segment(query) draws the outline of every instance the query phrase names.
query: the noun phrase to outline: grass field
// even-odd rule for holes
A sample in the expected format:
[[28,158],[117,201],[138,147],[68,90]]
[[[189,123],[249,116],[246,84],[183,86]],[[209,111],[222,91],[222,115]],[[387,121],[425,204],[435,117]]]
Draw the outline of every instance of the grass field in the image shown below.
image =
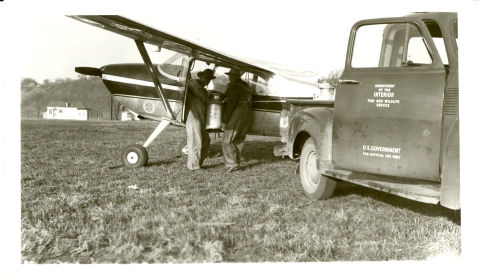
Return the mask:
[[[190,173],[176,151],[178,145],[185,137],[184,129],[170,126],[148,148],[150,160],[147,166],[139,169],[125,169],[121,164],[120,153],[126,145],[136,143],[143,144],[158,123],[152,122],[95,122],[23,120],[21,124],[21,248],[22,262],[35,263],[117,263],[302,262],[409,260],[426,260],[440,255],[459,256],[461,252],[461,236],[460,213],[437,206],[420,203],[346,183],[338,183],[332,198],[324,201],[310,201],[302,193],[299,176],[293,173],[297,162],[273,156],[273,148],[281,142],[276,138],[247,136],[242,171],[226,174],[221,155],[220,140],[213,137],[210,154],[205,163],[205,170]],[[138,189],[127,188],[135,184]]]

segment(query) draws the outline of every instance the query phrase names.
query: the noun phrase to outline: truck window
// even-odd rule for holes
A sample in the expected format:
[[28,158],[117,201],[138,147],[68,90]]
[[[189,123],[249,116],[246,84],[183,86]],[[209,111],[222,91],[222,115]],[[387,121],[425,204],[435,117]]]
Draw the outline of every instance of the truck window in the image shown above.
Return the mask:
[[391,67],[412,67],[426,65],[432,63],[432,56],[425,43],[425,41],[416,25],[412,23],[404,22],[406,23],[379,24],[365,25],[358,28],[356,34],[351,64],[352,67],[357,68]]
[[408,45],[407,63],[420,64],[431,64],[432,62],[431,58],[429,53],[425,47],[422,37],[414,37],[409,40]]
[[455,49],[458,56],[458,20],[456,20],[453,22],[452,29],[453,36],[455,39]]
[[449,65],[449,62],[445,46],[445,44],[441,29],[439,25],[436,21],[432,20],[423,20],[426,25],[428,29],[440,56],[441,59],[444,65]]

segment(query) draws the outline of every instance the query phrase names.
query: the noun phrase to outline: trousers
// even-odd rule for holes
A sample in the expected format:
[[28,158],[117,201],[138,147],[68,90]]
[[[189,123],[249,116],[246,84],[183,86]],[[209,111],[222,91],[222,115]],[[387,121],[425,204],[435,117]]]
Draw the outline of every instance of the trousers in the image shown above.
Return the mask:
[[238,104],[231,118],[225,128],[222,138],[222,148],[225,165],[227,168],[231,167],[235,167],[239,165],[243,148],[243,144],[245,140],[248,129],[250,125],[250,104],[247,102],[243,102]]
[[190,109],[187,116],[186,125],[188,155],[187,168],[191,170],[197,170],[202,166],[205,159],[208,155],[210,144],[210,137],[205,128],[205,118],[206,120],[205,111],[205,105],[203,102],[200,104],[191,104]]

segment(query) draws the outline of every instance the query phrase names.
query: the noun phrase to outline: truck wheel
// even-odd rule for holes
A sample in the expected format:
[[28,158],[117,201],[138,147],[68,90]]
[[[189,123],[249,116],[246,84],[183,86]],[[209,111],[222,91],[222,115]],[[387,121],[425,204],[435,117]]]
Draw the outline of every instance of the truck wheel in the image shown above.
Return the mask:
[[314,142],[311,136],[305,143],[302,149],[300,161],[300,175],[302,184],[302,188],[307,197],[314,200],[323,200],[328,198],[332,195],[336,185],[336,181],[321,174],[317,167],[316,150]]
[[188,152],[187,139],[186,139],[180,143],[178,147],[178,152],[183,160],[186,162],[188,161]]
[[128,146],[123,150],[122,155],[122,161],[125,167],[132,168],[142,167],[145,166],[148,161],[148,153],[146,149],[141,145],[137,144],[133,144]]

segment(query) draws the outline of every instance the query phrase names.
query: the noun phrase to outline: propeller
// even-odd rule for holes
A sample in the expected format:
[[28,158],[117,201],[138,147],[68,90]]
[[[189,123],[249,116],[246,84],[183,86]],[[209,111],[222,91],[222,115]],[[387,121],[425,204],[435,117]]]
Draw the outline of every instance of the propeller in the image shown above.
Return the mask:
[[95,76],[102,77],[102,70],[98,68],[90,67],[75,67],[75,72],[85,75]]

